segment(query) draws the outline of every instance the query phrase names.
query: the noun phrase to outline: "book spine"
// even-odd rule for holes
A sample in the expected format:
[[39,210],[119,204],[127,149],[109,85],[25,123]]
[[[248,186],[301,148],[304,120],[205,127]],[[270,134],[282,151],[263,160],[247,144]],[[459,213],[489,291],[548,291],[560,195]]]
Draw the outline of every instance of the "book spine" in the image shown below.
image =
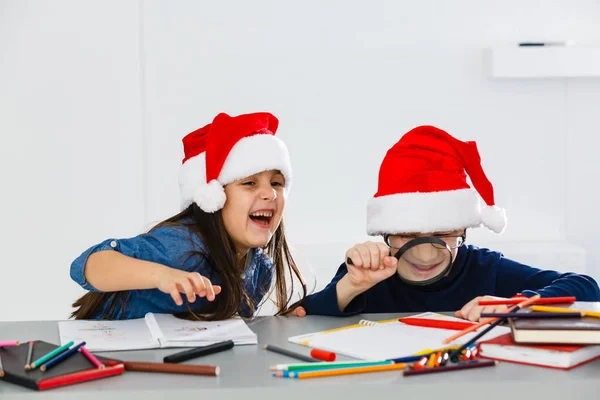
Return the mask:
[[75,384],[121,374],[124,370],[124,364],[117,364],[116,366],[99,369],[92,369],[42,380],[38,384],[38,391],[46,390],[58,387]]

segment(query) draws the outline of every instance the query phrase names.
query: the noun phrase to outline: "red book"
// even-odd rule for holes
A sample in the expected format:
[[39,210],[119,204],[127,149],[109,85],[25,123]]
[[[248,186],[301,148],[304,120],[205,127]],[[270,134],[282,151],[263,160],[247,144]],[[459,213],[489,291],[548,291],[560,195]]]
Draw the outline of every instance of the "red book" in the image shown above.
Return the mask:
[[482,358],[557,369],[568,370],[600,358],[600,346],[594,345],[589,346],[579,345],[528,345],[518,344],[513,341],[510,333],[485,341],[479,343],[479,353]]

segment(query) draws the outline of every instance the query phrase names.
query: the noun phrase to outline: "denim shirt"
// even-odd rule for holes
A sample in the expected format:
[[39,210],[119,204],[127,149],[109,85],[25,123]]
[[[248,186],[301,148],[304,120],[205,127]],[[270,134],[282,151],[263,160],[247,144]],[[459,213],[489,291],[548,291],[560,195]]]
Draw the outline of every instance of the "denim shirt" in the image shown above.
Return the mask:
[[[70,270],[70,277],[83,288],[89,291],[100,292],[85,280],[84,270],[87,259],[92,254],[99,251],[117,251],[129,257],[158,263],[166,266],[191,272],[197,272],[210,280],[212,284],[220,285],[220,279],[210,259],[199,255],[190,256],[190,251],[199,251],[206,255],[206,248],[200,239],[184,226],[160,227],[150,232],[131,238],[120,239],[112,238],[95,245],[85,251],[73,261]],[[131,290],[127,296],[124,314],[120,303],[109,319],[123,319],[142,318],[147,313],[175,313],[189,310],[186,296],[182,293],[183,305],[177,306],[171,296],[156,289],[146,289],[144,290]],[[258,247],[250,250],[246,267],[240,278],[251,301],[256,309],[271,286],[273,275],[273,264],[270,258]],[[189,304],[193,310],[209,303],[207,299],[197,297],[195,302]],[[249,316],[250,312],[246,304],[240,304],[240,315]],[[228,288],[222,288],[224,293]]]

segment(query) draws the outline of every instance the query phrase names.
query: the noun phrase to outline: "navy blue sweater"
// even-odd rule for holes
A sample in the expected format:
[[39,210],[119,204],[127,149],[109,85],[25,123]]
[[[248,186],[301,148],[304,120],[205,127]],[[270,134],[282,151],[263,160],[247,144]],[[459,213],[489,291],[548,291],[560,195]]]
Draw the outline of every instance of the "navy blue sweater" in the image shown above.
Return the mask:
[[341,265],[332,281],[321,291],[307,297],[302,304],[308,314],[340,316],[358,313],[388,313],[438,311],[453,311],[461,309],[466,303],[478,296],[488,295],[502,297],[511,297],[519,293],[528,297],[538,294],[544,297],[575,296],[578,301],[600,301],[600,290],[595,280],[588,276],[572,273],[561,273],[554,271],[546,271],[530,267],[505,258],[501,253],[465,244],[459,249],[450,274],[434,284],[424,287],[411,286],[401,281],[396,274],[374,286],[362,294],[353,299],[343,312],[339,310],[336,295],[336,284],[347,272],[346,264]]

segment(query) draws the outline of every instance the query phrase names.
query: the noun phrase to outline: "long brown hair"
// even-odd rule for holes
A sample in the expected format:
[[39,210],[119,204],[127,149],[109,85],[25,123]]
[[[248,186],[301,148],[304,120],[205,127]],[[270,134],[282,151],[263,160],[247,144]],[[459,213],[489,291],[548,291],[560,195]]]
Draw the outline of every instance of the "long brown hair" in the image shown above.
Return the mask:
[[[214,213],[207,213],[200,209],[196,204],[192,204],[184,211],[154,226],[151,231],[161,227],[172,226],[170,227],[184,226],[188,228],[190,233],[202,241],[206,250],[200,249],[192,251],[187,255],[186,261],[193,257],[206,258],[219,276],[223,291],[204,308],[192,309],[189,304],[186,312],[175,314],[181,318],[192,319],[215,320],[227,319],[240,312],[242,303],[246,305],[249,311],[247,317],[252,316],[256,310],[240,279],[241,268],[237,262],[233,241],[225,229],[220,210]],[[275,301],[277,309],[276,315],[285,315],[301,304],[306,295],[306,286],[302,275],[293,258],[285,237],[282,221],[264,250],[273,261],[275,278],[274,289],[276,293]],[[129,292],[88,292],[72,304],[77,308],[70,317],[77,319],[90,319],[95,318],[112,319],[119,305],[123,316]],[[294,277],[300,282],[302,293],[300,301],[290,305],[294,292]],[[269,288],[264,288],[264,299],[270,295]],[[252,257],[250,252],[246,257]]]

